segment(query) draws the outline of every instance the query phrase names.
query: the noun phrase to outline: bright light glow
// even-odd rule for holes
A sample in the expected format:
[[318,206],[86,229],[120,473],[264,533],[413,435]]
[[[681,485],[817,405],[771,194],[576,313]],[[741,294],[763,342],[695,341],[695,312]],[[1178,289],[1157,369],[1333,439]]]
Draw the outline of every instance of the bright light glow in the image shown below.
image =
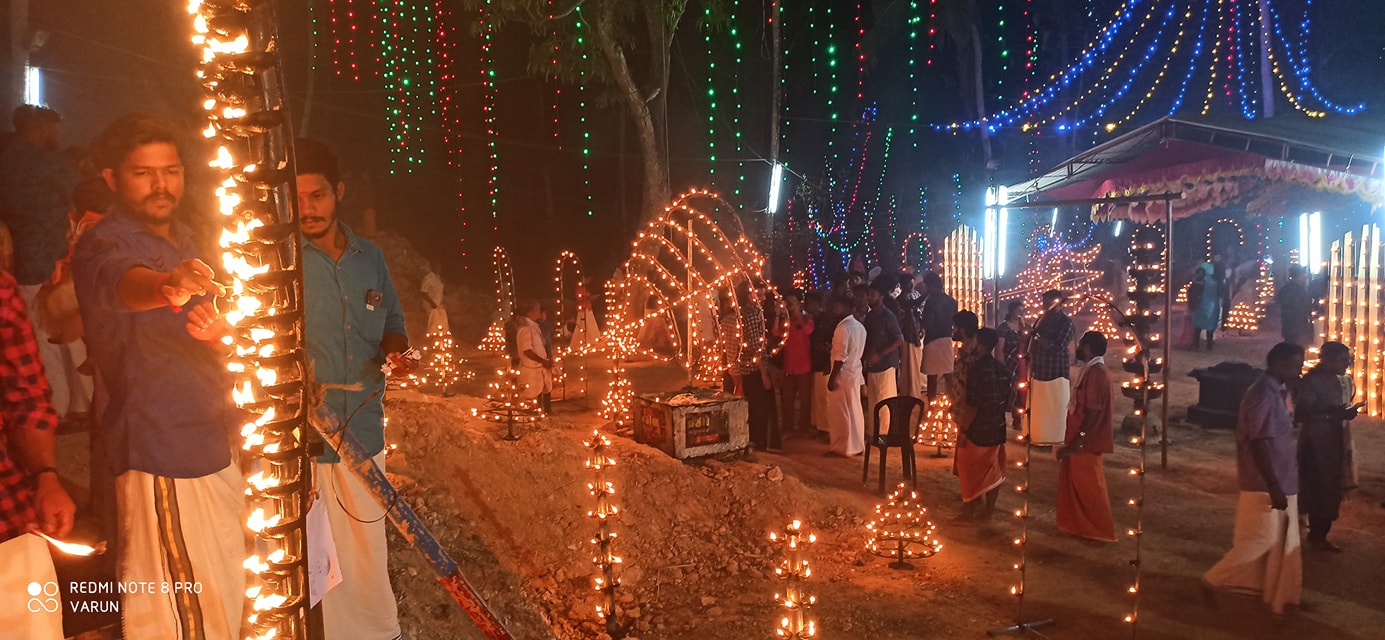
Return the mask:
[[[997,250],[996,271],[997,277],[1003,277],[1006,273],[1007,238],[1008,232],[1008,208],[1001,208],[999,211],[999,219],[997,241]],[[1003,195],[1005,187],[1001,187]]]
[[1321,223],[1321,211],[1311,213],[1301,213],[1299,220],[1299,249],[1298,253],[1299,265],[1315,275],[1321,272],[1323,260],[1322,258],[1323,242]]
[[40,68],[29,66],[25,66],[24,99],[25,104],[34,105],[40,105],[44,104],[42,96],[42,80]]
[[1052,215],[1050,225],[1050,236],[1056,236],[1058,219],[1059,214],[1059,210],[1056,206],[1052,211]]
[[775,162],[773,166],[769,192],[769,200],[767,210],[770,215],[777,214],[781,192],[781,186],[783,175],[783,164]]
[[1311,254],[1310,259],[1311,261],[1310,268],[1312,274],[1317,275],[1321,271],[1323,264],[1323,240],[1321,220],[1322,215],[1320,211],[1312,213],[1309,217],[1309,227],[1311,239],[1310,250]]
[[1008,189],[1004,185],[987,189],[986,194],[986,208],[984,216],[982,247],[983,278],[997,278],[1005,275],[1006,247],[1005,237],[1008,225],[1008,209],[997,206],[1008,202]]
[[1113,235],[1115,237],[1120,237],[1123,230],[1123,220],[1117,220],[1115,224]]

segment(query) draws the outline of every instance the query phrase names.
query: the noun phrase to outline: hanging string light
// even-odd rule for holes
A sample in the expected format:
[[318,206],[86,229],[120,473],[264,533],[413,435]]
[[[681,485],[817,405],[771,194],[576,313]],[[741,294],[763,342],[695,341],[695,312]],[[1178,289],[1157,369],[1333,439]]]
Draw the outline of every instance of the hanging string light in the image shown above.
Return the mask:
[[589,48],[587,38],[588,25],[583,18],[582,7],[579,3],[574,9],[575,47],[581,60],[578,70],[577,98],[578,104],[577,114],[581,140],[580,148],[583,189],[587,218],[594,217],[594,195],[591,188],[590,160],[591,156],[591,131],[588,122],[588,78]]
[[192,0],[187,4],[193,28],[192,43],[202,50],[197,75],[204,92],[205,136],[217,150],[209,164],[216,182],[215,197],[223,228],[219,240],[224,271],[230,279],[230,310],[224,315],[231,331],[222,341],[233,351],[226,366],[233,378],[232,398],[246,418],[240,429],[244,460],[255,471],[247,480],[249,516],[245,524],[256,539],[256,552],[243,561],[247,572],[248,626],[253,640],[305,637],[309,597],[306,555],[306,524],[311,464],[303,437],[306,430],[303,374],[306,364],[302,335],[302,274],[293,171],[278,168],[292,163],[280,98],[283,93],[272,4],[210,3]]
[[488,160],[487,190],[491,221],[492,233],[499,233],[498,209],[499,205],[500,189],[497,114],[497,88],[496,84],[497,72],[494,51],[496,27],[491,15],[491,8],[496,0],[485,0],[478,9],[478,27],[480,36],[482,105],[482,111]]
[[388,102],[391,161],[391,174],[401,170],[409,174],[424,161],[428,146],[425,132],[436,112],[438,66],[434,50],[437,32],[434,24],[442,7],[440,3],[401,3],[386,11],[380,11],[382,35],[381,44],[383,67],[382,77]]
[[806,554],[806,546],[816,542],[816,535],[803,532],[802,521],[795,519],[785,526],[782,533],[770,532],[770,541],[780,543],[781,553],[781,563],[775,570],[775,576],[786,583],[784,594],[775,593],[775,601],[785,608],[785,614],[775,629],[776,637],[788,640],[804,640],[815,637],[817,630],[815,621],[807,617],[807,611],[817,603],[816,597],[805,593],[801,584],[813,575]]
[[435,40],[438,58],[439,87],[437,108],[442,125],[443,142],[445,149],[447,166],[455,175],[455,194],[460,233],[458,239],[463,271],[469,271],[471,267],[467,241],[470,221],[466,206],[466,183],[462,169],[464,149],[463,138],[466,125],[463,111],[460,107],[462,89],[459,72],[461,61],[455,53],[458,36],[456,26],[449,21],[450,12],[445,10],[442,1],[438,0],[435,19],[436,29]]
[[734,74],[731,89],[734,106],[733,108],[730,128],[736,154],[737,170],[737,178],[732,188],[732,200],[739,210],[743,202],[743,191],[747,178],[745,169],[742,118],[744,114],[744,104],[741,90],[742,86],[748,83],[747,72],[743,57],[743,43],[740,30],[741,0],[732,0],[728,29],[733,53],[733,68]]
[[[380,77],[380,71],[377,29],[383,22],[378,15],[378,9],[374,0],[329,0],[327,15],[331,45],[331,62],[334,75],[359,82],[363,76]],[[314,8],[313,29],[319,32]]]
[[717,147],[717,124],[720,99],[716,81],[717,71],[716,53],[714,45],[713,6],[709,4],[704,7],[702,27],[707,60],[706,81],[706,96],[708,105],[707,118],[708,183],[714,189],[720,186],[717,177],[718,152]]
[[[1196,4],[1191,0],[1125,0],[1083,50],[1065,69],[1050,76],[1043,86],[1032,88],[1006,107],[978,119],[933,125],[940,130],[958,132],[984,128],[992,133],[1012,126],[1028,132],[1051,128],[1062,134],[1094,125],[1109,132],[1129,122],[1157,102],[1171,114],[1178,111],[1195,76],[1208,78],[1202,110],[1206,115],[1215,104],[1218,91],[1248,119],[1257,118],[1265,106],[1255,80],[1262,71],[1274,78],[1279,92],[1297,110],[1311,117],[1322,117],[1328,113],[1355,114],[1364,109],[1363,105],[1345,105],[1325,98],[1313,83],[1306,45],[1311,26],[1306,5],[1304,16],[1294,29],[1300,34],[1296,40],[1286,35],[1277,0],[1227,0]],[[1171,68],[1187,69],[1175,97],[1156,98]],[[1088,75],[1096,80],[1064,107],[1056,103]],[[1107,117],[1107,113],[1122,103],[1130,105],[1122,117]],[[1194,20],[1198,26],[1192,47],[1183,45]],[[1210,55],[1204,55],[1208,29],[1212,34]],[[1002,69],[1005,65],[1005,45],[1001,43]],[[1261,69],[1259,58],[1263,54],[1268,68]],[[1074,113],[1089,114],[1082,118],[1068,119]],[[1259,38],[1263,28],[1269,30],[1266,38]]]

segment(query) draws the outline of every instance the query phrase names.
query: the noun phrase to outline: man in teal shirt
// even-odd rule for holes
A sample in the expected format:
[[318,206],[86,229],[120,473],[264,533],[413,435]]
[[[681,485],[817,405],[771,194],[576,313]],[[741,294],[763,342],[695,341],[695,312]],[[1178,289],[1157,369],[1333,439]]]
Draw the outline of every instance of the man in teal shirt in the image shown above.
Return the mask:
[[[405,318],[382,251],[374,243],[359,237],[336,218],[337,205],[345,191],[335,155],[323,144],[310,140],[298,140],[295,145],[303,252],[306,340],[316,384],[326,385],[325,402],[383,471],[384,462],[383,395],[386,377],[381,368],[388,362],[397,376],[409,373],[413,363],[402,355],[408,348]],[[365,640],[387,640],[400,637],[396,603],[389,580],[384,515],[360,480],[339,464],[340,458],[331,450],[317,461],[315,477],[320,501],[327,510],[343,581],[322,598],[325,638],[347,637]]]

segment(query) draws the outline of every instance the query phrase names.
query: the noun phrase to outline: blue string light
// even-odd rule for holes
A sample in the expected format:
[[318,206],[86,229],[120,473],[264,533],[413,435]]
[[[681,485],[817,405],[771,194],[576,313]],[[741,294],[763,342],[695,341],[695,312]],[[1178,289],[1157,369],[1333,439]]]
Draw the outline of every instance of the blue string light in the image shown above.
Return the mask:
[[[1218,92],[1247,119],[1256,119],[1265,106],[1258,74],[1271,72],[1279,82],[1279,89],[1296,109],[1316,118],[1330,111],[1352,116],[1364,110],[1364,104],[1343,104],[1327,99],[1313,81],[1308,45],[1311,38],[1311,0],[1306,0],[1303,15],[1293,26],[1298,29],[1297,38],[1285,32],[1285,21],[1275,0],[1263,0],[1264,16],[1259,15],[1257,0],[1220,0],[1215,4],[1190,0],[1126,0],[1076,59],[1036,90],[1024,93],[1022,99],[983,118],[930,125],[936,130],[956,133],[983,128],[992,133],[1015,126],[1026,132],[1051,129],[1061,134],[1087,129],[1094,140],[1100,133],[1091,124],[1109,132],[1131,120],[1157,100],[1160,107],[1175,115],[1184,105],[1191,87],[1199,78],[1206,78],[1207,93],[1202,112],[1208,113]],[[1105,70],[1072,102],[1054,103],[1085,74]],[[1186,63],[1176,95],[1165,97],[1160,91],[1171,67]],[[1190,24],[1196,22],[1197,32],[1191,48],[1185,46]],[[1111,112],[1118,107],[1129,114],[1117,119]],[[1074,121],[1065,119],[1080,109],[1084,116]],[[1262,40],[1262,22],[1269,31]],[[1263,51],[1268,69],[1259,60]]]

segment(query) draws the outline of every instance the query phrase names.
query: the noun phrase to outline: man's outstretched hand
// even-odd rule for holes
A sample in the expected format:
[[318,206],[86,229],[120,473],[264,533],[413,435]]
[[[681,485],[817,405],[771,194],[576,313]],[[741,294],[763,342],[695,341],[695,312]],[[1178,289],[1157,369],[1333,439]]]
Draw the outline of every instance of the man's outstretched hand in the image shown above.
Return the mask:
[[168,302],[170,306],[179,307],[186,305],[192,297],[205,295],[209,292],[214,292],[219,295],[222,291],[222,287],[212,280],[214,272],[206,263],[196,259],[182,261],[170,271],[160,287],[160,293]]

